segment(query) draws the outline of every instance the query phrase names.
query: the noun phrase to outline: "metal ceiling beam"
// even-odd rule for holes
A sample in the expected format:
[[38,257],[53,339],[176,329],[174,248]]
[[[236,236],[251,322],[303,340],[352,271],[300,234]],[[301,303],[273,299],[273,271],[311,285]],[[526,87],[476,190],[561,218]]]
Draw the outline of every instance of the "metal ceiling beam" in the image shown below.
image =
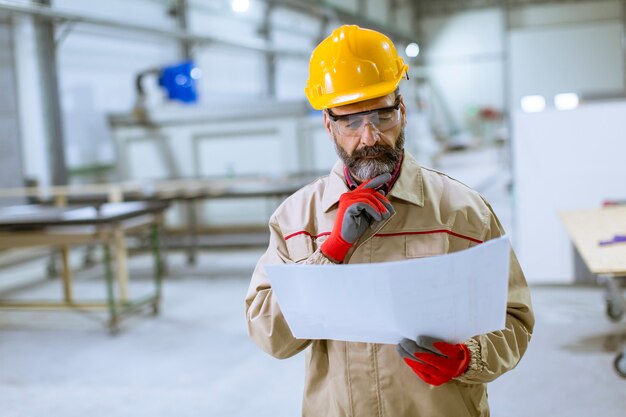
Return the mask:
[[361,15],[355,14],[346,10],[330,4],[326,1],[322,0],[271,0],[275,5],[300,11],[313,15],[321,19],[338,20],[349,24],[353,24],[379,31],[394,39],[395,41],[412,42],[416,41],[416,34],[407,32],[401,31],[392,25],[384,24],[367,18]]
[[[170,12],[177,21],[178,27],[181,31],[186,32],[188,31],[188,18],[187,14],[188,10],[188,0],[176,0],[172,7]],[[186,40],[182,40],[180,43],[181,53],[181,58],[184,60],[192,60],[192,43]]]
[[591,0],[439,0],[435,1],[431,0],[414,0],[417,12],[422,17],[429,17],[445,15],[464,11],[506,6],[510,10],[516,8],[534,5],[563,4],[584,2],[588,2]]
[[[272,53],[265,54],[265,66],[266,72],[265,76],[266,80],[266,88],[265,92],[268,97],[275,98],[276,96],[276,55]],[[272,15],[275,7],[273,2],[269,1],[266,5],[263,18],[263,22],[259,31],[259,34],[270,44],[272,40]]]
[[100,18],[86,14],[67,11],[54,7],[17,3],[6,0],[0,0],[0,11],[12,15],[21,15],[34,16],[44,20],[56,22],[68,22],[122,30],[181,41],[186,41],[196,44],[215,44],[253,51],[300,58],[309,59],[309,54],[296,51],[276,48],[267,45],[265,40],[253,38],[245,38],[231,39],[215,35],[207,36],[196,35],[182,30],[173,30],[163,29],[152,26],[121,22],[111,19]]

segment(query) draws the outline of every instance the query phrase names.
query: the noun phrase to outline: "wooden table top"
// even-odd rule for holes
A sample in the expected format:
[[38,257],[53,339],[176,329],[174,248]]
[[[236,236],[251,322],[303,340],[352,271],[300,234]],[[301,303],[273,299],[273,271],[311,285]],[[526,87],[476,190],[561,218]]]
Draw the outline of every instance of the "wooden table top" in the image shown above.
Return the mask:
[[615,235],[626,235],[626,206],[616,206],[590,210],[582,210],[562,212],[560,216],[574,244],[590,271],[594,274],[626,275],[626,242],[604,245],[600,245],[600,241],[612,240]]
[[0,208],[0,230],[9,230],[13,231],[20,230],[42,228],[54,226],[94,225],[109,224],[148,214],[160,213],[168,207],[168,203],[155,201],[147,202],[135,202],[111,203],[103,204],[97,207],[89,206],[77,206],[57,207],[46,205],[25,205],[11,206]]

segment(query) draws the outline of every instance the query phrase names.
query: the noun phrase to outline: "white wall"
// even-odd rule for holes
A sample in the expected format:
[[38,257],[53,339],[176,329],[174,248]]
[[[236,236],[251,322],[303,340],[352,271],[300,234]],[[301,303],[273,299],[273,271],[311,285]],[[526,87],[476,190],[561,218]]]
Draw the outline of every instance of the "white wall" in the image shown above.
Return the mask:
[[[530,282],[570,282],[574,280],[571,244],[557,216],[559,210],[599,207],[603,198],[620,197],[623,187],[617,179],[619,161],[617,156],[626,151],[621,139],[625,133],[622,126],[626,116],[624,104],[590,104],[572,112],[559,112],[554,110],[553,99],[556,94],[570,92],[581,94],[615,93],[625,90],[624,50],[622,46],[623,28],[621,2],[611,1],[600,1],[585,3],[530,7],[518,10],[511,18],[513,28],[510,35],[511,107],[514,114],[513,147],[515,214],[515,245]],[[547,103],[546,111],[539,114],[519,114],[520,100],[524,95],[543,95]]]
[[441,101],[435,100],[434,105],[443,103],[451,114],[451,118],[445,117],[443,108],[439,105],[436,122],[442,125],[447,133],[467,126],[468,113],[478,107],[488,106],[502,109],[504,104],[503,42],[503,16],[499,9],[484,9],[484,10],[465,12],[446,17],[426,18],[422,28],[425,36],[423,50],[427,76]]
[[[553,96],[555,92],[574,91],[592,92],[620,90],[624,88],[625,71],[622,44],[623,25],[622,2],[615,0],[587,1],[552,5],[515,7],[509,13],[510,34],[502,35],[506,25],[504,12],[498,8],[461,12],[449,16],[425,18],[422,25],[424,36],[422,43],[426,75],[452,116],[446,117],[442,106],[434,98],[432,105],[436,107],[435,122],[444,125],[449,130],[467,127],[467,117],[471,110],[483,106],[491,106],[501,109],[511,106],[513,110],[519,107],[519,97],[530,94],[547,94]],[[505,55],[508,46],[510,57],[510,103],[506,103]]]
[[574,282],[573,269],[572,245],[558,216],[559,211],[599,208],[603,201],[610,199],[626,200],[626,166],[623,162],[623,157],[626,153],[626,102],[586,103],[576,110],[562,111],[551,109],[535,114],[516,113],[514,119],[514,162],[516,215],[515,246],[529,282]]
[[600,21],[616,19],[620,19],[622,11],[622,2],[618,0],[596,0],[594,1],[579,2],[539,5],[530,5],[512,9],[510,16],[510,24],[513,29],[550,26],[561,24],[565,24],[588,23],[594,21]]
[[519,30],[511,34],[511,85],[513,105],[519,106],[520,100],[524,95],[539,94],[551,100],[556,94],[567,92],[588,93],[613,92],[623,90],[625,85],[624,58],[621,43],[623,28],[620,22],[603,23],[580,25],[555,28]]

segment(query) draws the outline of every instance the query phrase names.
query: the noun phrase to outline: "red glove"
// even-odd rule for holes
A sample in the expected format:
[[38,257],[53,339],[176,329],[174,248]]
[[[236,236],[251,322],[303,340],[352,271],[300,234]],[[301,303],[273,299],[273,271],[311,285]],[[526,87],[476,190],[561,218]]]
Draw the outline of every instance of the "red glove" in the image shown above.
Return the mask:
[[434,386],[438,386],[447,382],[454,378],[464,374],[468,367],[471,357],[470,351],[465,344],[452,344],[430,337],[424,336],[418,338],[418,342],[404,338],[397,346],[397,351],[402,357],[405,363],[423,380],[429,384]]
[[328,257],[338,262],[343,262],[348,251],[374,221],[386,220],[395,212],[388,199],[376,189],[390,180],[391,174],[382,174],[358,186],[355,190],[344,193],[340,196],[338,209],[333,229],[329,237],[321,246],[322,253]]

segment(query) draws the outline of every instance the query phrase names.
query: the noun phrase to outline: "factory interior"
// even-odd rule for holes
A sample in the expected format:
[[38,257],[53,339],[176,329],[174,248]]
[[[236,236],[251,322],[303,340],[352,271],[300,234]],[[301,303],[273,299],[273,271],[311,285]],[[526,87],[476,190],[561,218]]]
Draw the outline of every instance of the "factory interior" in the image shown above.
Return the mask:
[[[307,101],[313,49],[343,25],[357,25],[388,36],[408,69],[399,86],[406,113],[404,151],[422,167],[445,174],[480,194],[491,206],[511,242],[529,288],[536,323],[527,349],[517,366],[487,384],[491,416],[618,417],[626,411],[626,184],[626,0],[0,0],[0,368],[0,417],[102,417],[177,416],[282,417],[302,415],[309,352],[280,360],[262,351],[249,334],[246,298],[258,260],[277,243],[270,239],[270,217],[295,193],[329,174],[338,160],[338,149],[325,124],[328,116]],[[445,415],[424,411],[423,416]]]

